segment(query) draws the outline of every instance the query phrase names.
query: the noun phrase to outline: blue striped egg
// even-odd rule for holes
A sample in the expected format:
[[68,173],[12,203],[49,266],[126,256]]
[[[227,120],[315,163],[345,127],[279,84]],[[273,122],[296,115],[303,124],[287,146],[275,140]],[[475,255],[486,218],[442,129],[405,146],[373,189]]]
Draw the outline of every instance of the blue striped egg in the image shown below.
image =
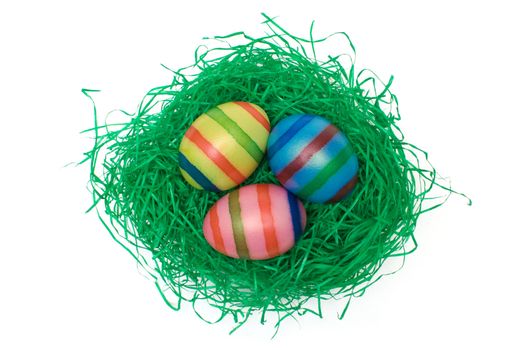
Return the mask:
[[270,168],[284,187],[301,198],[307,200],[318,203],[335,202],[342,200],[352,193],[358,178],[358,159],[347,137],[336,127],[325,118],[315,115],[300,114],[288,117],[280,121],[271,131],[268,142],[268,154]]

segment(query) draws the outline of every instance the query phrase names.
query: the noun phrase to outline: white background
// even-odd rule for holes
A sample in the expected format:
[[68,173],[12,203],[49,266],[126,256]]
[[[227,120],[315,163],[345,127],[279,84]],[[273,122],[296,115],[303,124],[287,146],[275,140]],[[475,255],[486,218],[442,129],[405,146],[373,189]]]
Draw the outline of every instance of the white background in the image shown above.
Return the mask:
[[[423,2],[365,1],[172,1],[81,1],[16,1],[0,3],[0,332],[0,349],[187,349],[213,347],[235,349],[284,348],[421,349],[488,348],[523,349],[525,317],[524,259],[524,165],[524,21],[520,1],[441,1],[429,6]],[[325,318],[305,317],[287,322],[272,341],[273,328],[252,322],[230,337],[231,322],[209,325],[199,320],[187,304],[177,313],[164,305],[152,282],[141,275],[129,255],[114,243],[93,214],[84,214],[91,201],[86,189],[88,168],[63,166],[81,159],[91,142],[78,132],[92,126],[92,107],[80,88],[102,89],[95,97],[102,115],[117,107],[133,111],[147,89],[170,82],[170,75],[160,64],[176,68],[191,63],[193,51],[203,37],[243,30],[260,35],[261,10],[280,19],[280,23],[298,34],[306,34],[311,20],[315,19],[318,36],[340,30],[349,33],[356,47],[358,68],[370,67],[383,78],[395,75],[393,90],[399,96],[402,119],[400,125],[409,140],[430,152],[431,160],[442,175],[450,178],[455,188],[470,195],[474,202],[470,208],[462,197],[452,197],[445,206],[422,217],[415,233],[420,245],[399,273],[381,280],[361,298],[354,300],[345,320],[336,319],[337,308],[327,306]]]

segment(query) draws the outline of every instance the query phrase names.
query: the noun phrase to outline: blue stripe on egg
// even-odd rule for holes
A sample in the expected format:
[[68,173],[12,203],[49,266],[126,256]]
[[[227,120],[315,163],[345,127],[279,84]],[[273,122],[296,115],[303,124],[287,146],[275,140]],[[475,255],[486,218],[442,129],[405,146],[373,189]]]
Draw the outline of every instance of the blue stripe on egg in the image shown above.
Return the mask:
[[[338,201],[343,199],[352,192],[357,182],[358,165],[358,158],[346,136],[326,119],[318,115],[295,115],[285,118],[275,125],[270,134],[268,145],[268,156],[270,168],[284,187],[301,198],[320,203]],[[291,211],[294,203],[290,202]]]
[[221,191],[197,168],[179,151],[179,166],[190,175],[193,180],[195,181],[201,186],[205,189],[211,191],[217,192]]
[[295,241],[298,241],[302,233],[301,216],[297,198],[294,196],[289,192],[288,193],[288,201],[290,209],[291,214],[294,233],[294,237]]
[[282,148],[285,144],[289,142],[292,137],[301,129],[313,119],[311,118],[300,118],[300,116],[293,116],[287,118],[278,124],[279,126],[273,129],[271,133],[272,141],[269,140],[269,145],[271,145],[268,150],[269,155],[273,155]]
[[[296,131],[281,148],[277,149],[274,153],[269,151],[269,161],[273,172],[277,174],[296,158],[309,143],[318,136],[329,123],[325,119],[315,118],[311,119],[307,118],[300,118],[310,120],[307,124],[308,127],[304,127]],[[270,144],[273,140],[269,140]],[[279,126],[275,127],[279,129]]]

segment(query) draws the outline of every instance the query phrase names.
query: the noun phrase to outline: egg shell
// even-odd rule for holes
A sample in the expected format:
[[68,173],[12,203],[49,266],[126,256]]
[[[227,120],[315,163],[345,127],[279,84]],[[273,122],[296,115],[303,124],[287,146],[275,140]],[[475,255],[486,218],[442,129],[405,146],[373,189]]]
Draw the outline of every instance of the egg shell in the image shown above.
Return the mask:
[[235,190],[222,197],[214,204],[205,217],[203,224],[204,237],[211,246],[219,252],[230,257],[257,260],[268,259],[285,253],[293,247],[304,231],[306,220],[306,213],[303,205],[299,199],[282,187],[272,184],[252,184]]
[[339,201],[351,194],[358,180],[358,159],[347,137],[336,127],[325,118],[315,115],[300,114],[284,118],[271,131],[268,143],[268,155],[270,168],[284,187],[302,199],[318,203],[335,202]]
[[179,149],[179,164],[182,175],[189,184],[198,189],[203,189],[216,192],[233,188],[240,184],[253,173],[262,159],[266,149],[270,128],[268,117],[264,110],[255,104],[244,102],[228,102],[212,108],[197,118],[188,129],[182,139]]

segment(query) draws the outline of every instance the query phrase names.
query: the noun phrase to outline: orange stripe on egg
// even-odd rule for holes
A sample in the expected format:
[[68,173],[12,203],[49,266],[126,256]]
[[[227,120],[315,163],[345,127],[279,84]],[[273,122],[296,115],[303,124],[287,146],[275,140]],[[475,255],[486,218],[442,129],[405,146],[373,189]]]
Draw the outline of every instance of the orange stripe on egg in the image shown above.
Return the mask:
[[217,205],[215,205],[211,208],[210,215],[210,224],[212,231],[213,240],[215,244],[215,248],[220,252],[226,255],[226,251],[225,246],[220,227],[219,221],[218,210]]
[[183,137],[179,149],[180,153],[214,185],[220,190],[225,190],[236,186],[237,184],[230,179],[230,177],[224,175],[224,172],[196,145],[186,137]]
[[240,106],[244,109],[256,120],[269,132],[270,132],[270,126],[268,118],[265,114],[262,113],[253,105],[251,103],[238,101],[239,102],[233,102],[236,104]]
[[[245,178],[252,174],[257,167],[259,163],[255,161],[251,155],[242,147],[240,147],[234,137],[230,134],[218,123],[207,115],[205,114],[192,124],[205,139],[209,140],[230,162],[237,170],[245,176]],[[263,128],[261,132],[265,132]]]
[[264,234],[266,243],[266,249],[269,257],[274,257],[280,254],[274,223],[274,219],[272,213],[272,207],[271,199],[269,191],[270,190],[269,185],[265,184],[258,184],[257,187],[257,198],[258,200]]

